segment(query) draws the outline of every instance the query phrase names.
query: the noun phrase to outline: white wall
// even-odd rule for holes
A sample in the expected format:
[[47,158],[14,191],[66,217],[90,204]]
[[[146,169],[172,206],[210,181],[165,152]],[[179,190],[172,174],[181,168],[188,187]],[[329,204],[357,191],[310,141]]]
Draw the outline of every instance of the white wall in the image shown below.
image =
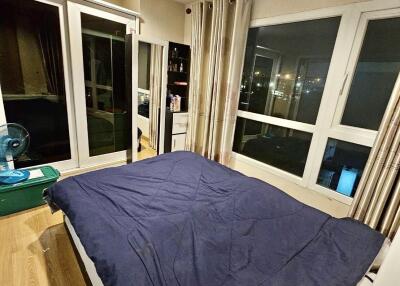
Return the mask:
[[170,0],[106,0],[106,1],[140,13],[140,34],[164,40],[176,42],[180,43],[184,43],[185,17],[185,4]]
[[[171,0],[118,0],[122,2],[122,6],[129,9],[139,6],[140,18],[140,34],[164,40],[182,43],[184,42],[184,33],[185,11],[185,5]],[[141,2],[138,6],[137,2]]]
[[143,0],[141,3],[141,33],[145,35],[152,36],[164,40],[182,43],[184,42],[184,34],[185,12],[185,5],[171,0]]
[[398,285],[400,280],[399,276],[400,276],[398,269],[400,260],[400,232],[398,231],[390,247],[389,252],[385,258],[378,272],[377,277],[373,284],[375,286],[381,286]]
[[118,5],[136,12],[140,12],[140,6],[141,0],[105,0],[107,1],[114,4]]
[[[185,13],[184,32],[184,44],[190,45],[191,43],[191,14],[188,14],[186,12]],[[187,10],[186,9],[191,8],[191,4],[186,4],[185,9],[185,11]]]

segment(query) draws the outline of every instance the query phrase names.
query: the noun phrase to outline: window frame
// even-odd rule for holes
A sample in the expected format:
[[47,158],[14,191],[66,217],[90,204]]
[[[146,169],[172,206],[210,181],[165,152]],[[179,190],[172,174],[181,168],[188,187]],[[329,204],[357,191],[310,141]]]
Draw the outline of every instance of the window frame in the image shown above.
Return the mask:
[[269,26],[313,20],[323,19],[338,16],[342,17],[340,23],[336,39],[315,125],[239,110],[236,116],[261,122],[312,133],[313,135],[303,175],[299,177],[285,171],[235,152],[233,152],[233,159],[244,162],[252,166],[281,177],[299,185],[315,191],[330,198],[348,205],[352,203],[353,199],[321,185],[317,184],[317,180],[326,146],[329,138],[336,139],[365,146],[372,147],[378,132],[374,130],[364,129],[340,124],[341,116],[344,110],[347,99],[348,90],[351,85],[352,79],[349,72],[351,67],[354,73],[364,38],[369,19],[378,18],[388,18],[392,16],[400,16],[400,4],[394,0],[370,1],[285,15],[253,20],[250,24],[250,28]]
[[[60,170],[69,170],[79,167],[76,131],[75,112],[73,104],[73,91],[72,87],[69,48],[67,24],[67,15],[63,1],[57,0],[34,0],[37,2],[55,7],[58,9],[60,30],[61,48],[63,63],[63,68],[65,91],[66,102],[68,122],[70,150],[71,158],[67,160],[58,161],[49,163],[32,166],[33,167],[39,167],[45,165],[49,165]],[[0,125],[9,123],[6,118],[5,110],[3,100],[3,96],[0,82]]]
[[[354,5],[352,15],[358,15],[359,21],[355,28],[353,39],[349,42],[352,46],[346,51],[348,52],[347,61],[342,62],[346,64],[341,73],[342,80],[330,99],[330,103],[325,106],[336,106],[330,110],[324,109],[327,115],[323,135],[320,135],[320,141],[316,151],[312,169],[307,187],[345,204],[351,205],[353,198],[348,197],[326,187],[322,186],[317,183],[318,175],[322,164],[322,160],[327,142],[331,138],[365,146],[372,148],[378,131],[351,126],[343,125],[340,123],[346,104],[359,56],[364,40],[369,20],[389,18],[394,16],[400,17],[400,9],[391,6],[391,1],[385,1],[385,3],[381,3],[384,7],[387,3],[386,9],[381,6],[376,6],[377,2],[373,1],[375,3],[362,3],[362,5]],[[396,84],[393,89],[396,90]],[[389,101],[393,99],[392,95]]]
[[350,92],[351,85],[355,75],[356,69],[358,63],[361,50],[363,46],[365,35],[368,27],[369,21],[383,19],[400,17],[400,8],[394,9],[381,10],[377,11],[371,11],[362,13],[359,25],[351,53],[345,73],[345,79],[343,83],[338,102],[336,112],[335,111],[333,126],[339,128],[350,128],[354,131],[362,132],[365,131],[365,135],[370,137],[375,138],[377,131],[370,129],[361,128],[347,125],[341,124],[341,120],[345,109]]
[[[126,34],[135,34],[136,19],[121,16],[77,3],[67,2],[69,32],[72,72],[72,77],[74,84],[75,117],[77,124],[77,135],[78,143],[79,163],[80,167],[89,167],[104,164],[109,164],[122,162],[126,162],[128,155],[127,150],[120,151],[93,156],[90,156],[88,131],[86,111],[85,85],[83,59],[82,36],[83,29],[81,25],[81,13],[83,13],[102,18],[106,20],[120,23],[126,26]],[[132,136],[137,133],[132,131]],[[134,105],[136,101],[132,100]],[[136,143],[136,140],[131,141]]]

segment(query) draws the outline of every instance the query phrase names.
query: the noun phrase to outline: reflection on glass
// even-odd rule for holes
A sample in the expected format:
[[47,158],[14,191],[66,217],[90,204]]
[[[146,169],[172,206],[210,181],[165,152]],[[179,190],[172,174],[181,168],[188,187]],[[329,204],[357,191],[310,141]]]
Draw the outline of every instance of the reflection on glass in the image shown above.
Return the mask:
[[82,35],[84,70],[85,77],[87,117],[88,127],[89,150],[90,156],[93,156],[125,150],[130,146],[131,129],[129,127],[129,100],[125,92],[125,44],[124,40],[125,32],[125,25],[82,13],[81,15],[82,23]]
[[338,140],[334,139],[329,139],[326,147],[320,172],[318,178],[317,183],[325,187],[329,188],[347,196],[353,197],[361,177],[370,152],[370,148],[363,146]]
[[398,34],[400,27],[400,18],[371,20],[368,25],[350,90],[341,123],[347,125],[369,129],[378,130],[382,118],[386,108],[396,80],[400,70],[400,38]]
[[248,111],[307,123],[315,124],[323,91],[340,22],[340,17],[271,26],[253,28],[249,30],[242,81],[239,108],[241,110]]
[[58,8],[51,5],[47,5],[33,0],[24,1],[20,0],[2,0],[0,4],[0,81],[7,121],[21,124],[27,129],[31,137],[31,143],[26,154],[18,159],[15,163],[16,167],[24,167],[58,161],[66,160],[71,158],[64,77],[64,71],[60,32]]
[[273,166],[299,176],[303,175],[309,149],[312,137],[312,134],[304,132],[272,125],[238,117],[236,124],[233,151]]

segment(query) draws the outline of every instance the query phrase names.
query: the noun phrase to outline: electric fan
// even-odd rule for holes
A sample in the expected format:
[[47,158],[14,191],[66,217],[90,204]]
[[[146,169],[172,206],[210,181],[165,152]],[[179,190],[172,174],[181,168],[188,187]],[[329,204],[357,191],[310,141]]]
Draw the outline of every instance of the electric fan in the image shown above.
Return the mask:
[[10,124],[1,125],[0,128],[0,184],[14,184],[29,179],[29,170],[14,170],[13,160],[14,160],[23,154],[27,149],[29,145],[29,135],[26,129],[22,126],[18,124],[14,123],[8,123]]

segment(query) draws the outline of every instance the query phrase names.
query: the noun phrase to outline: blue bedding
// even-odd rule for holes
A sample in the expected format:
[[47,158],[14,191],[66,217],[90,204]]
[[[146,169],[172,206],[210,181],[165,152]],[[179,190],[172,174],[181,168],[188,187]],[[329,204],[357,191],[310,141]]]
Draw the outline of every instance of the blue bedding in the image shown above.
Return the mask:
[[68,216],[88,255],[94,262],[98,273],[105,285],[127,285],[234,286],[303,286],[324,285],[353,286],[362,278],[377,254],[385,238],[366,226],[351,219],[337,219],[297,201],[276,188],[257,179],[251,178],[190,152],[175,152],[120,167],[106,169],[68,178],[59,182],[49,189],[48,196],[50,203],[59,207]]

